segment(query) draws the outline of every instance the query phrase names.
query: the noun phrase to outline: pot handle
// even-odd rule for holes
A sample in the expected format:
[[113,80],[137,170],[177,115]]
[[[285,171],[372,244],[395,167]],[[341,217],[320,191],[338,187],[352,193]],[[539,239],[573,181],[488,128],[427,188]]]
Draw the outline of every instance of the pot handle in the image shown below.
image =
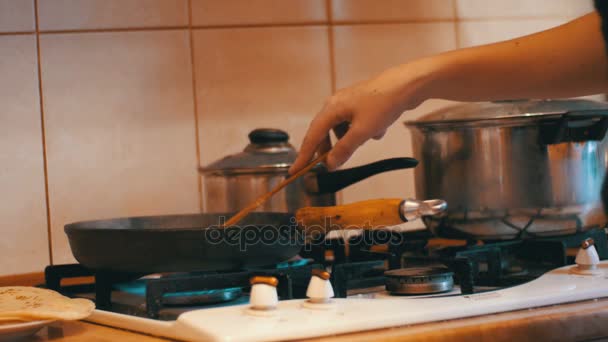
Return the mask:
[[316,182],[310,186],[315,189],[308,189],[315,193],[331,193],[339,191],[348,186],[374,175],[385,172],[395,170],[417,167],[418,161],[413,158],[404,157],[402,158],[391,158],[356,167],[331,172],[319,173],[313,178]]
[[571,112],[564,115],[557,121],[548,121],[540,123],[540,137],[541,143],[546,145],[557,144],[565,142],[599,141],[603,139],[608,129],[608,116],[605,111],[599,111],[589,110],[591,111]]

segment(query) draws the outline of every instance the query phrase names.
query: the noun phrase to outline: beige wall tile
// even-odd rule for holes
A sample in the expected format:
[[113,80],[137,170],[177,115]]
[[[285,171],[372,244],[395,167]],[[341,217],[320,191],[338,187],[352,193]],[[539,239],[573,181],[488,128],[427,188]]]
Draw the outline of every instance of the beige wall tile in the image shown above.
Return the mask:
[[594,10],[592,0],[512,0],[508,1],[500,0],[456,0],[457,16],[462,19],[481,18],[501,18],[524,17],[560,17],[573,18],[590,12]]
[[188,33],[184,31],[172,31],[68,34],[50,34],[41,36],[42,73],[45,113],[53,251],[55,263],[72,262],[72,258],[63,229],[64,224],[74,221],[125,216],[198,212],[199,207],[197,181],[193,98]]
[[35,36],[30,35],[20,36],[0,36],[0,94],[0,169],[0,218],[0,231],[2,235],[0,242],[0,275],[16,274],[42,271],[49,261],[47,222],[45,199],[43,153],[42,147],[36,48]]
[[347,25],[334,27],[334,36],[336,75],[336,80],[338,88],[346,86],[358,81],[369,78],[389,67],[401,64],[414,59],[455,48],[455,42],[454,23],[415,23],[411,24],[385,24],[363,25]]
[[187,0],[38,0],[40,30],[67,30],[90,29],[156,27],[188,26],[188,7]]
[[510,39],[538,32],[563,24],[566,20],[554,19],[515,19],[511,20],[463,21],[457,23],[458,36],[460,47],[467,47],[491,43]]
[[[427,23],[425,24],[406,24],[343,26],[334,28],[335,58],[337,86],[341,88],[360,80],[367,79],[387,68],[427,55],[434,54],[455,48],[454,23]],[[412,119],[452,103],[447,101],[431,100],[414,110],[406,112],[388,131],[381,141],[370,141],[360,148],[347,163],[345,167],[363,164],[386,158],[412,156],[410,132],[403,126],[402,121]],[[406,197],[415,197],[413,170],[395,171],[371,178],[344,190],[343,194],[345,203],[375,198]],[[409,227],[419,227],[422,223],[416,222]]]
[[302,23],[319,22],[323,22],[327,21],[327,14],[325,0],[223,0],[219,1],[215,0],[192,0],[192,8],[193,24],[201,26],[206,25],[232,25],[265,24]]
[[323,27],[286,27],[280,28],[218,29],[194,31],[194,43],[199,125],[199,132],[201,143],[201,162],[205,165],[227,154],[240,152],[248,142],[247,134],[253,129],[261,127],[272,127],[286,130],[290,135],[292,144],[298,148],[310,120],[319,109],[325,98],[331,94],[327,29]]
[[34,7],[34,0],[0,0],[0,32],[16,32],[33,31],[35,30]]
[[454,16],[453,0],[331,0],[332,4],[332,19],[337,22],[380,21],[411,20],[446,19],[452,19]]

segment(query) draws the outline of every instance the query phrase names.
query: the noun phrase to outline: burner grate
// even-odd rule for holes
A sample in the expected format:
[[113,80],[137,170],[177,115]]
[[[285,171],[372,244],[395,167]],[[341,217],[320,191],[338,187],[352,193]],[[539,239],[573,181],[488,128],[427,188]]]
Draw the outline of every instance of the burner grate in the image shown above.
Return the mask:
[[[460,283],[462,294],[468,294],[473,293],[474,285],[498,287],[513,286],[533,280],[549,270],[574,263],[574,258],[568,256],[567,249],[572,248],[578,249],[581,243],[588,238],[592,238],[596,241],[596,248],[601,260],[608,259],[608,243],[604,229],[594,229],[586,232],[567,236],[489,243],[477,246],[447,248],[440,250],[434,260],[454,269],[456,280]],[[403,257],[403,264],[411,266],[429,262],[429,257]]]
[[367,288],[371,288],[384,285],[384,280],[385,262],[382,260],[374,260],[372,261],[365,261],[336,264],[332,267],[332,271],[330,281],[333,287],[335,297],[340,298],[346,298],[348,290]]
[[332,282],[337,297],[346,297],[348,290],[385,285],[379,268],[389,269],[444,265],[454,272],[455,282],[460,285],[461,294],[473,294],[476,287],[492,288],[518,285],[536,278],[549,270],[574,263],[574,257],[568,255],[568,249],[577,249],[586,238],[593,238],[601,260],[608,259],[608,242],[604,229],[593,229],[582,233],[571,235],[522,240],[500,241],[495,242],[487,241],[482,245],[471,243],[459,246],[452,246],[434,249],[427,246],[428,236],[421,232],[414,234],[410,232],[392,234],[403,234],[399,239],[391,238],[385,239],[388,245],[385,252],[378,252],[368,241],[379,241],[373,237],[374,232],[364,232],[361,237],[349,241],[350,249],[349,258],[345,262],[333,265]]
[[[285,266],[275,269],[258,269],[234,272],[192,273],[165,276],[155,279],[139,279],[144,281],[146,290],[145,299],[145,315],[150,318],[159,318],[159,312],[166,306],[162,298],[168,294],[196,291],[217,290],[229,288],[250,288],[249,279],[255,275],[274,276],[280,281],[277,289],[280,300],[299,298],[305,298],[306,287],[314,269],[323,269],[318,263],[300,266]],[[112,292],[116,284],[135,280],[141,278],[143,274],[112,272],[88,269],[79,264],[48,266],[45,270],[46,287],[69,296],[77,296],[78,294],[90,292],[94,290],[96,306],[99,309],[113,311]],[[61,286],[61,280],[85,276],[94,276],[95,280],[93,284]]]

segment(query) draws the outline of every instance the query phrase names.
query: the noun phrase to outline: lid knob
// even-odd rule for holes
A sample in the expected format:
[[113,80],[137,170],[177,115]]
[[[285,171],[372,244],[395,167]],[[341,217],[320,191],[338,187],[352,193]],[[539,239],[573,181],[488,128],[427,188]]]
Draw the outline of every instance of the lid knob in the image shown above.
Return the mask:
[[256,129],[250,132],[248,136],[251,143],[256,144],[282,143],[286,143],[289,139],[289,135],[284,131],[278,129],[264,128],[259,128],[261,129]]

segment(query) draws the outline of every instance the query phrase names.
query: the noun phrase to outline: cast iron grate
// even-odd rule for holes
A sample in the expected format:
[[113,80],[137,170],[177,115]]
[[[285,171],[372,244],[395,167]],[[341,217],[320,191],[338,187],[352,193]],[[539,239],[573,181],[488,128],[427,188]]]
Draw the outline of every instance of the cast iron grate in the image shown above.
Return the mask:
[[[277,290],[280,300],[299,298],[305,298],[305,291],[313,269],[323,268],[318,264],[308,264],[310,265],[288,267],[277,269],[260,269],[232,272],[218,272],[182,274],[175,276],[164,276],[160,278],[145,280],[146,292],[145,302],[146,308],[146,313],[149,318],[159,318],[159,312],[163,307],[163,296],[170,293],[214,290],[239,287],[244,288],[250,288],[249,280],[256,275],[274,276],[280,281]],[[48,266],[45,270],[46,287],[69,296],[75,296],[80,293],[95,292],[96,307],[99,309],[112,311],[112,293],[114,284],[131,281],[140,278],[143,274],[112,272],[88,269],[78,264]],[[60,280],[86,276],[94,276],[94,283],[62,286]]]

